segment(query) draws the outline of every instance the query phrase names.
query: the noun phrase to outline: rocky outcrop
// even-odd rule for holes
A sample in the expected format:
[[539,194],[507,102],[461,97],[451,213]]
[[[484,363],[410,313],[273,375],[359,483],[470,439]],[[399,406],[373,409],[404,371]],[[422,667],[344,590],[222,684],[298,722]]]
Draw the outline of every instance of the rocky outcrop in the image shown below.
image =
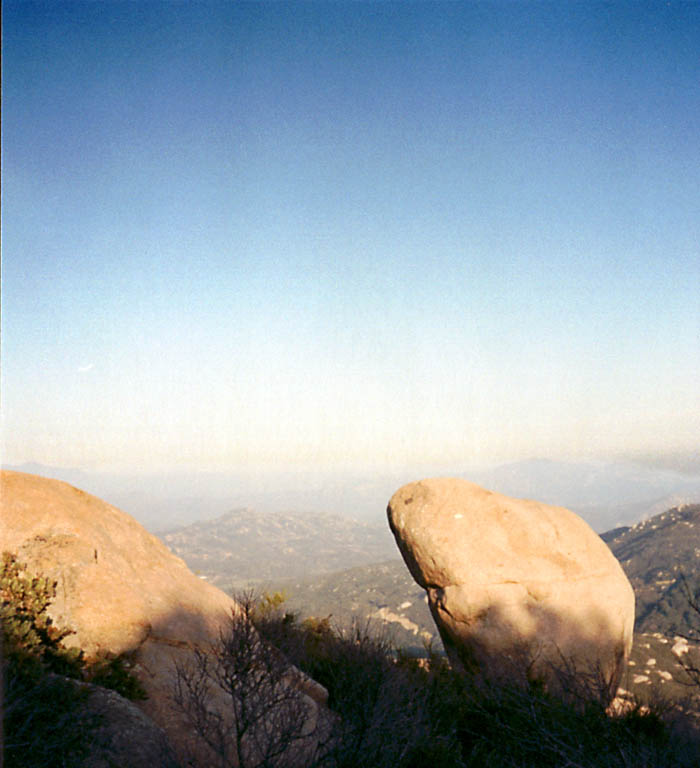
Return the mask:
[[[175,665],[186,666],[193,660],[195,649],[207,649],[217,642],[239,609],[233,599],[194,575],[164,544],[129,516],[97,498],[62,482],[22,473],[3,471],[0,478],[0,549],[16,553],[19,561],[27,564],[30,571],[46,575],[57,582],[57,596],[48,610],[56,626],[74,630],[64,643],[82,648],[88,657],[128,653],[149,698],[139,707],[165,730],[172,742],[180,746],[189,739],[189,731],[172,707]],[[315,712],[326,691],[312,681],[305,681],[304,692],[309,711]]]
[[146,643],[161,643],[173,646],[206,642],[216,637],[236,607],[232,598],[198,578],[154,536],[149,533],[131,517],[101,500],[65,483],[22,473],[3,471],[1,479],[2,509],[0,516],[0,542],[2,549],[16,552],[20,561],[28,563],[33,571],[47,575],[57,581],[57,595],[49,611],[56,625],[70,627],[75,633],[67,638],[66,644],[83,648],[88,656],[97,656],[108,651],[116,654],[130,652]]
[[552,690],[562,690],[569,682],[586,680],[600,684],[604,698],[612,699],[631,649],[634,619],[634,593],[621,567],[599,536],[582,520],[569,510],[526,500],[514,499],[489,491],[461,479],[428,479],[404,486],[395,493],[388,505],[389,523],[405,561],[414,578],[427,592],[431,611],[452,663],[489,675],[516,674],[545,681]]

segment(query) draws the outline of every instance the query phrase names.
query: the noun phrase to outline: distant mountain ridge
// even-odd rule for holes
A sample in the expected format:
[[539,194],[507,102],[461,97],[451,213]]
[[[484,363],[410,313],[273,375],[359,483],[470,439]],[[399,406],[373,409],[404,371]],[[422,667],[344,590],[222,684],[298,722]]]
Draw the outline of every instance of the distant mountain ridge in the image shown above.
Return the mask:
[[568,508],[580,515],[598,532],[617,526],[632,524],[681,504],[700,502],[700,476],[666,469],[654,469],[639,463],[597,461],[579,462],[555,461],[547,459],[530,459],[498,466],[482,472],[462,476],[485,487],[516,498],[527,498]]
[[266,513],[244,508],[233,510],[215,519],[196,523],[163,533],[161,537],[169,548],[188,563],[189,567],[205,576],[212,583],[225,589],[248,582],[257,582],[324,574],[354,566],[372,563],[397,555],[393,539],[387,528],[357,522],[329,514]]

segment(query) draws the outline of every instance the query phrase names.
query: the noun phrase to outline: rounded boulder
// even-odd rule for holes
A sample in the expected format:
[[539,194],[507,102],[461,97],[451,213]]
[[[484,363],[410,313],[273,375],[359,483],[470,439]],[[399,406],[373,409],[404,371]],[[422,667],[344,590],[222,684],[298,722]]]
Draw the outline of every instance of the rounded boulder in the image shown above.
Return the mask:
[[510,498],[461,479],[439,478],[411,483],[400,488],[390,500],[387,511],[390,526],[403,557],[415,580],[426,590],[430,609],[453,665],[492,676],[521,674],[524,679],[542,681],[551,690],[561,691],[572,685],[596,686],[596,692],[607,700],[613,698],[632,646],[635,604],[633,590],[622,568],[603,540],[576,514],[567,509],[533,501]]

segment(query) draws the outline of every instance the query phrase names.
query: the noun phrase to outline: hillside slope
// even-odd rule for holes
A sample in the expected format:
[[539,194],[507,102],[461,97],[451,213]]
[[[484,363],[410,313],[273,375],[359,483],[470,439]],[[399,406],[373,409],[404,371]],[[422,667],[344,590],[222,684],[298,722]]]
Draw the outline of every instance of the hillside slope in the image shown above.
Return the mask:
[[636,630],[667,635],[686,634],[694,628],[700,628],[700,618],[689,606],[684,587],[684,578],[693,590],[700,590],[700,504],[678,506],[632,526],[612,531],[602,536],[622,565],[635,591],[636,599]]
[[301,616],[330,617],[333,624],[348,626],[354,621],[368,622],[389,632],[392,638],[399,646],[421,652],[426,642],[432,642],[439,646],[441,642],[427,604],[426,592],[414,580],[402,560],[397,559],[365,566],[353,568],[309,580],[277,582],[272,588],[281,590],[287,598],[286,605]]

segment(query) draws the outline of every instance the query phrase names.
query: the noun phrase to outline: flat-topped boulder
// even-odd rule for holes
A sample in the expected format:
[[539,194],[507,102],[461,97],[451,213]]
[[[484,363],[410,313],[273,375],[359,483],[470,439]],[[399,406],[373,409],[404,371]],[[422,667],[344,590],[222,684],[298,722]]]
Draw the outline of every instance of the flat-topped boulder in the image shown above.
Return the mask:
[[566,673],[575,672],[578,681],[600,682],[604,699],[613,697],[631,649],[634,623],[634,593],[621,567],[601,538],[577,515],[566,509],[533,501],[509,498],[461,479],[441,478],[410,483],[397,491],[388,503],[388,521],[412,577],[426,590],[431,611],[452,664],[491,675],[521,673],[529,679],[542,679],[552,690],[561,688]]

